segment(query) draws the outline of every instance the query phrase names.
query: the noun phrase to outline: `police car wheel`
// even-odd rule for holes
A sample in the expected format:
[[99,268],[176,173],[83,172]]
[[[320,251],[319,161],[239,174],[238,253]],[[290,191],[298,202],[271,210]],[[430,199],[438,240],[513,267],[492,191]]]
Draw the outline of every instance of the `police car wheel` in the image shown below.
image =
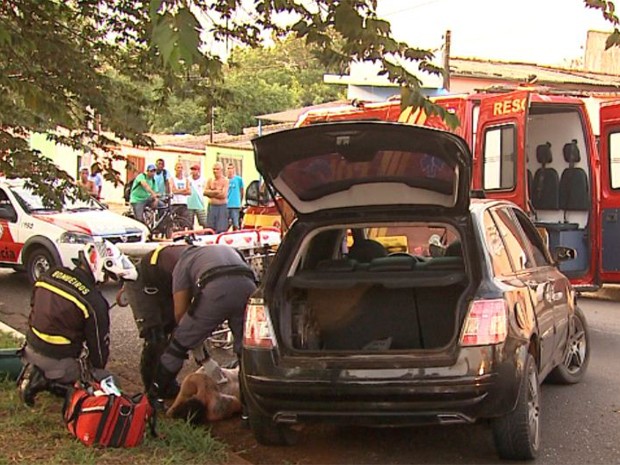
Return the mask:
[[37,281],[39,277],[50,269],[56,264],[50,252],[44,248],[40,247],[35,249],[28,254],[26,269],[29,281],[33,283]]

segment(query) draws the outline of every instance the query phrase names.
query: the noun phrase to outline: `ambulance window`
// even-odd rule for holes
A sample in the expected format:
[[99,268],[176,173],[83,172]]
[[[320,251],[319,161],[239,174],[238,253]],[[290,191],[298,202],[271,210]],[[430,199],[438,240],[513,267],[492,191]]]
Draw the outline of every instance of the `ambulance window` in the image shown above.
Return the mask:
[[611,189],[620,189],[620,132],[619,132],[609,134],[609,155],[610,177]]
[[486,129],[483,135],[484,139],[483,160],[483,189],[488,190],[505,190],[514,188],[515,184],[515,177],[516,129],[515,125],[507,125],[503,126],[498,126]]
[[471,147],[476,147],[477,132],[479,115],[480,111],[480,107],[478,103],[473,107],[472,112],[472,143]]

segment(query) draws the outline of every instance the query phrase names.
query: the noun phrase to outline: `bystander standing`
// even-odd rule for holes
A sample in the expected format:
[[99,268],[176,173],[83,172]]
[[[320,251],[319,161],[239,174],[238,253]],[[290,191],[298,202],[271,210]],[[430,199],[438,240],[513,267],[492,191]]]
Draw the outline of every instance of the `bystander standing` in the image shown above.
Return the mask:
[[213,171],[214,177],[208,180],[204,194],[209,198],[209,202],[207,216],[207,227],[212,229],[217,233],[225,232],[228,228],[228,212],[227,208],[228,188],[229,184],[228,180],[223,173],[223,166],[221,162],[216,162],[213,167]]
[[199,225],[204,228],[207,226],[207,218],[204,200],[204,193],[206,184],[206,180],[201,174],[200,164],[193,164],[190,169],[190,188],[191,192],[188,201],[188,208],[190,216],[190,223],[193,229],[195,220],[197,219]]
[[97,193],[97,189],[94,183],[89,176],[89,169],[86,165],[80,168],[79,175],[77,182],[78,187],[79,186],[89,194],[96,197]]
[[227,168],[227,176],[229,183],[227,202],[228,214],[228,218],[232,226],[233,230],[238,230],[240,227],[240,215],[244,194],[244,186],[242,177],[236,174],[235,169],[235,165],[232,163],[228,163]]
[[169,183],[168,181],[170,177],[168,170],[165,168],[165,164],[164,160],[160,158],[156,160],[156,170],[154,178],[155,182],[155,190],[159,195],[160,197],[170,193]]
[[101,198],[102,189],[103,183],[103,178],[100,164],[96,162],[91,165],[90,174],[90,180],[94,183],[95,189],[95,193],[93,194],[99,201]]
[[189,225],[188,199],[191,193],[189,180],[185,174],[183,169],[183,165],[180,161],[175,164],[175,174],[169,180],[169,189],[172,195],[170,204],[172,209],[179,216],[186,218]]

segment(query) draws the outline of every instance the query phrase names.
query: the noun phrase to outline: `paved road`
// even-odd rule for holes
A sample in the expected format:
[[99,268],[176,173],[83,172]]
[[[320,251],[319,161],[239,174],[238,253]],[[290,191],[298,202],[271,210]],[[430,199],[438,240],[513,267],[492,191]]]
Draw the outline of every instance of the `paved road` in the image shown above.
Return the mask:
[[[543,449],[536,464],[620,464],[620,327],[620,307],[618,303],[583,298],[581,304],[590,325],[592,356],[588,374],[581,384],[573,386],[543,385],[542,423]],[[311,426],[302,431],[299,444],[292,448],[258,447],[248,431],[240,428],[238,418],[214,425],[214,433],[228,443],[233,451],[255,464],[288,463],[313,464],[498,463],[490,432],[486,425],[388,429],[340,428],[329,426]],[[112,351],[111,368],[128,376],[135,373],[139,357],[139,341],[129,309],[113,308],[112,313]],[[0,320],[21,331],[26,327],[30,288],[23,275],[0,269]],[[113,284],[104,286],[104,293],[111,301],[119,287]]]

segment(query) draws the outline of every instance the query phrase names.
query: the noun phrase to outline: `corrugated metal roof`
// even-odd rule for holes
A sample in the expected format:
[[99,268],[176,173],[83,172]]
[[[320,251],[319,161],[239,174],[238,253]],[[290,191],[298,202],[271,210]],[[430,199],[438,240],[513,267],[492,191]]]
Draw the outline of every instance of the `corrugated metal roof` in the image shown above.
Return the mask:
[[321,104],[308,106],[300,108],[292,109],[279,112],[256,116],[256,118],[263,121],[267,121],[285,123],[294,123],[299,117],[302,114],[309,110],[330,108],[348,104],[351,102],[347,100],[337,100],[339,101],[329,102]]
[[576,90],[585,85],[590,89],[598,88],[602,91],[620,90],[620,76],[609,74],[590,72],[582,70],[559,68],[528,63],[491,61],[469,58],[452,58],[450,62],[450,71],[452,76],[503,80],[519,82],[531,81],[535,76],[537,84],[571,86]]

